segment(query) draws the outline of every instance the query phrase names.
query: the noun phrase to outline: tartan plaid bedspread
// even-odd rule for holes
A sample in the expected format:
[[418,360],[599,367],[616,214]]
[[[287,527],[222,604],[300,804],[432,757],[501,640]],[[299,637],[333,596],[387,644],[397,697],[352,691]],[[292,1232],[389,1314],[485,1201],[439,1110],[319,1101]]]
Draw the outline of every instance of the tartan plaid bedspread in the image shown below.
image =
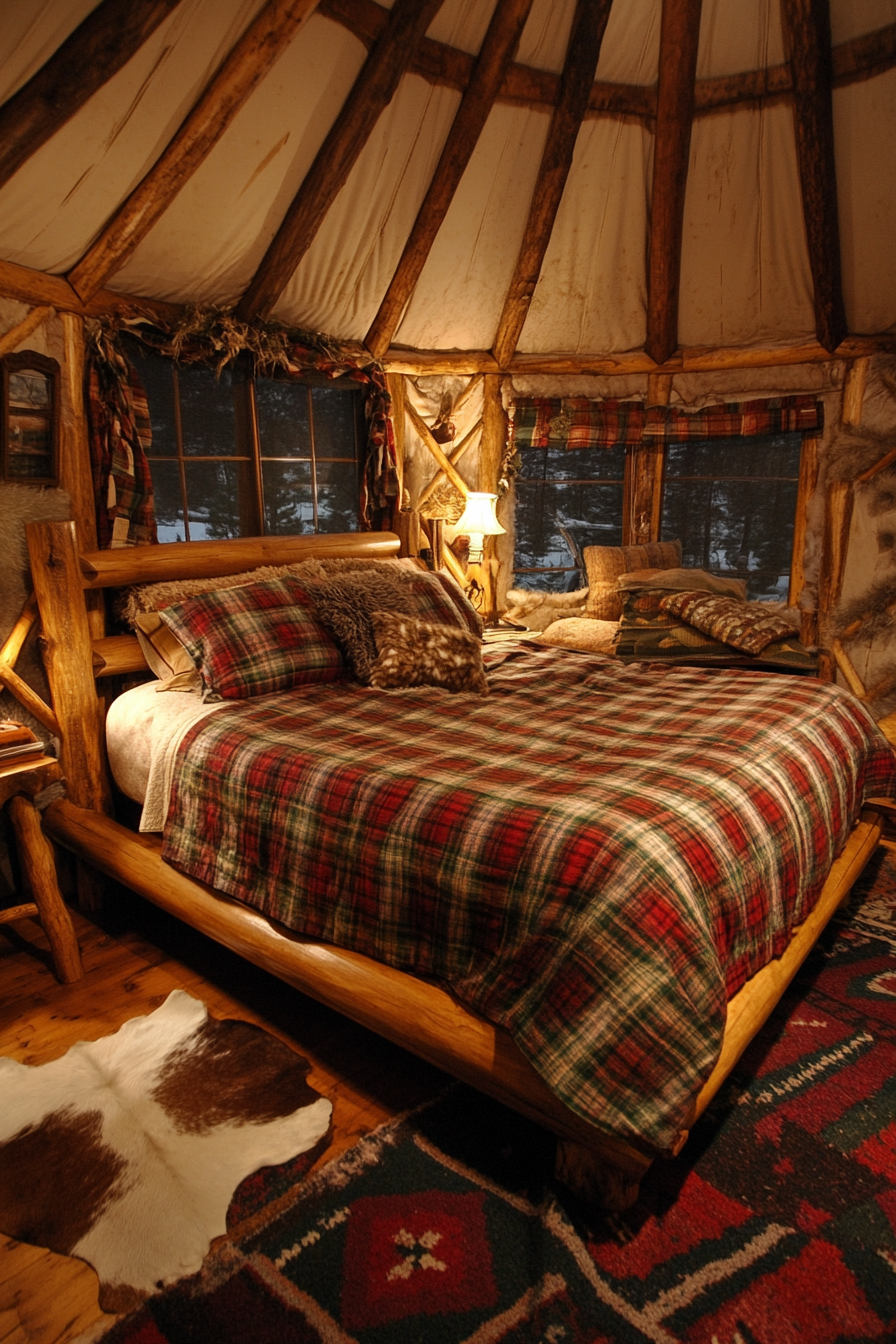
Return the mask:
[[511,654],[491,649],[490,696],[451,695],[430,687],[389,693],[350,683],[303,688],[229,706],[190,729],[180,748],[164,843],[165,858],[185,872],[245,901],[296,930],[450,985],[459,1000],[506,1029],[564,1103],[602,1129],[665,1147],[672,1143],[719,1052],[727,998],[782,948],[816,896],[866,797],[896,792],[892,752],[858,701],[826,684],[765,674],[618,664],[595,655],[529,648]]

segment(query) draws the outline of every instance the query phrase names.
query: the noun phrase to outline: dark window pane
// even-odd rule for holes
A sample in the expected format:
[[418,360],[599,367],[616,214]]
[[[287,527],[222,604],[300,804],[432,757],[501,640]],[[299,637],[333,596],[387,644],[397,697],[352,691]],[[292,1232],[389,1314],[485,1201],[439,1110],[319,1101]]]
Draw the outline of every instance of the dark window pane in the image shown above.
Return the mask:
[[234,538],[242,534],[239,500],[241,464],[230,462],[186,461],[185,466],[191,540]]
[[263,467],[265,525],[267,532],[273,535],[285,535],[314,531],[311,462],[264,462]]
[[176,461],[153,461],[151,471],[153,484],[155,511],[159,542],[182,541],[186,539],[183,516],[183,510],[179,469]]
[[356,421],[357,393],[349,390],[322,388],[312,388],[312,400],[315,441],[315,453],[318,458],[356,458]]
[[318,531],[324,533],[358,531],[358,505],[357,488],[354,479],[348,477],[338,484],[318,486]]
[[147,457],[166,456],[177,456],[177,447],[172,360],[148,350],[137,341],[125,338],[124,342],[128,357],[136,368],[146,392],[152,431],[152,444],[147,453]]
[[229,369],[224,369],[218,378],[212,368],[194,367],[178,368],[178,380],[184,455],[190,456],[233,456],[237,454],[236,427],[232,374]]
[[300,384],[280,382],[269,379],[257,379],[255,392],[261,457],[311,457],[310,424],[308,410],[308,388]]
[[609,448],[523,450],[523,472],[516,482],[515,534],[516,539],[514,583],[527,588],[565,591],[584,586],[587,581],[580,559],[583,547],[596,544],[621,545],[625,448],[619,445]]
[[754,439],[720,440],[670,446],[667,451],[662,521],[663,538],[681,538],[684,564],[746,579],[749,598],[786,598],[790,570],[801,444],[801,434],[787,434]]
[[595,447],[575,449],[556,448],[546,449],[525,448],[520,451],[521,464],[520,479],[562,480],[613,480],[622,481],[624,470],[624,446],[618,445],[609,448]]

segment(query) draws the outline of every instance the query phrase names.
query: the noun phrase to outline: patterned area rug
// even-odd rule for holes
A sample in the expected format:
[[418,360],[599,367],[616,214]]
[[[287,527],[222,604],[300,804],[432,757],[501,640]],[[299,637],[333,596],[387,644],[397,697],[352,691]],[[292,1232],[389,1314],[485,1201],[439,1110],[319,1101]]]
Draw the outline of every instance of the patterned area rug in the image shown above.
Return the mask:
[[105,1336],[107,1344],[327,1344],[384,1344],[388,1341],[575,1344],[846,1344],[896,1339],[896,862],[880,850],[855,893],[849,914],[830,928],[778,1010],[677,1161],[656,1164],[643,1183],[641,1200],[625,1217],[590,1223],[570,1198],[551,1185],[551,1141],[542,1131],[462,1086],[453,1087],[435,1106],[380,1130],[303,1185],[289,1166],[258,1175],[239,1191],[231,1212],[232,1235],[198,1275],[153,1298]]

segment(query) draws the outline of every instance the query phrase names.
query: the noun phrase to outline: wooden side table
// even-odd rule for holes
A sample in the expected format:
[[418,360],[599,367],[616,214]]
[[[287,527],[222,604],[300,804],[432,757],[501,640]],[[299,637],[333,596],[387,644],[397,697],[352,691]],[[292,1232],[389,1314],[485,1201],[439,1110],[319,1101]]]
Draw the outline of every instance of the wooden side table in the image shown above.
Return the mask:
[[57,978],[64,983],[77,982],[83,975],[80,951],[72,919],[59,891],[53,851],[41,827],[40,814],[33,800],[36,795],[63,777],[59,762],[50,757],[40,756],[29,761],[0,767],[0,809],[7,804],[19,851],[19,856],[32,890],[33,901],[0,911],[0,925],[27,917],[37,917],[49,941]]

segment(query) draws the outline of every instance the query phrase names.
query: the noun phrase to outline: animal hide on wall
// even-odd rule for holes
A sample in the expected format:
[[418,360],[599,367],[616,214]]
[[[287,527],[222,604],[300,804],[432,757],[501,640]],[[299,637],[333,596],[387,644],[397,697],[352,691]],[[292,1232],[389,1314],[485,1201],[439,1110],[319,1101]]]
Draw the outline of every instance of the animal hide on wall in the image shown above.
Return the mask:
[[[896,466],[883,471],[855,488],[846,566],[839,605],[833,615],[832,633],[845,642],[850,659],[871,698],[871,708],[878,719],[896,709]],[[889,446],[896,447],[895,432]]]
[[94,1042],[79,1042],[61,1058],[37,1068],[0,1058],[0,1230],[15,1238],[85,1259],[100,1277],[100,1306],[107,1311],[129,1310],[159,1287],[199,1270],[212,1238],[226,1232],[225,1216],[233,1192],[243,1178],[262,1167],[282,1163],[315,1147],[328,1134],[333,1106],[307,1085],[308,1063],[273,1036],[245,1022],[211,1020],[204,1004],[178,989],[154,1013],[128,1021],[117,1033]]
[[[27,523],[39,521],[62,521],[71,518],[71,501],[66,491],[54,488],[39,489],[16,484],[0,483],[0,554],[5,558],[0,580],[0,644],[6,640],[17,620],[32,589],[25,527]],[[34,626],[15,665],[15,670],[45,701],[49,701],[49,691],[37,644],[37,630]],[[0,696],[0,714],[28,724],[44,742],[50,734],[5,690]]]

